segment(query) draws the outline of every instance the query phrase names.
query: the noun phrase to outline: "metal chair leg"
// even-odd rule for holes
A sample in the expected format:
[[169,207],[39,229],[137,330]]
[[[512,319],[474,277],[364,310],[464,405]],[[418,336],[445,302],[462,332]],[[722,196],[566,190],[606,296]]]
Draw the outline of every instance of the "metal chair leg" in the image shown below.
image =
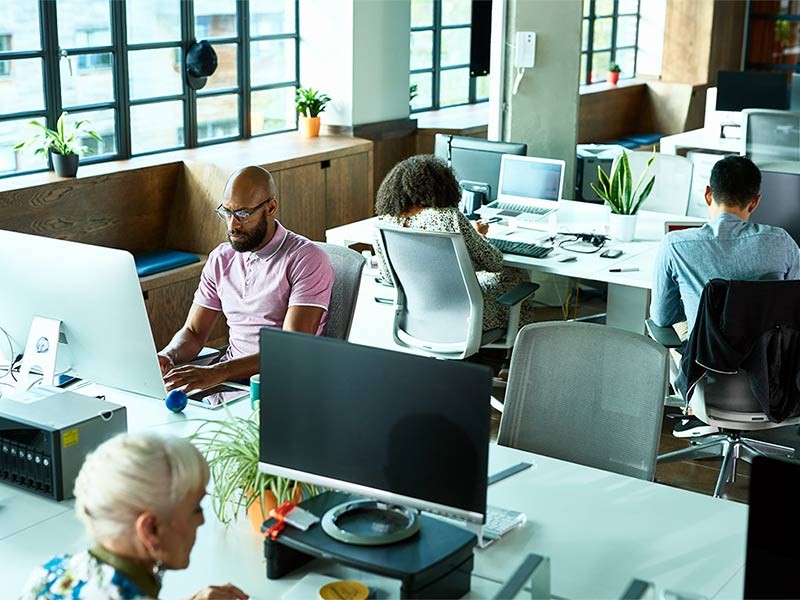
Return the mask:
[[726,439],[723,443],[723,460],[719,475],[714,490],[713,496],[719,498],[731,477],[732,470],[734,466],[734,455],[736,451],[736,442],[731,442]]
[[748,438],[743,438],[742,443],[762,454],[768,456],[786,456],[790,458],[794,458],[795,452],[794,448],[787,446],[772,443]]
[[712,440],[658,456],[657,463],[666,463],[703,458],[709,458],[721,456],[723,446],[727,438],[717,436]]

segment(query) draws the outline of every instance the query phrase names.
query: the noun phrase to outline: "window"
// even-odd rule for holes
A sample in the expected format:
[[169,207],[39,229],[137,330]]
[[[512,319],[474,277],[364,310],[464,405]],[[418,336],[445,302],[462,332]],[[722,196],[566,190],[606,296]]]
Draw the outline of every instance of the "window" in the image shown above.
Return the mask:
[[471,22],[471,0],[411,0],[410,81],[411,109],[416,112],[488,100],[488,76],[471,77],[469,72]]
[[620,78],[633,78],[636,72],[637,46],[640,12],[640,0],[583,0],[582,59],[580,80],[582,84],[587,84],[601,82],[607,80],[607,73],[611,62],[617,63],[621,69]]
[[761,70],[781,72],[800,72],[800,2],[756,2],[749,4],[746,28],[747,37],[745,54],[746,58],[745,65],[746,70]]
[[[103,140],[102,144],[88,137],[83,142],[90,152],[82,160],[94,162],[191,147],[295,129],[294,92],[299,83],[297,0],[11,0],[0,0],[0,177],[47,168],[46,159],[8,151],[17,143],[30,135],[29,121],[34,120],[53,126],[64,109],[71,119],[86,119]],[[183,73],[184,54],[194,40],[208,39],[218,56],[218,68],[200,91],[189,88]]]

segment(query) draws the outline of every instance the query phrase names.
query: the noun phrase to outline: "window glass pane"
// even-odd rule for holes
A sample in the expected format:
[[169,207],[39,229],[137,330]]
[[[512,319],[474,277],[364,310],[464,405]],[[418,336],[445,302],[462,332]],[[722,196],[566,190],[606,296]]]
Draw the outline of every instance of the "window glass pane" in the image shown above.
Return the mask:
[[583,0],[583,16],[586,17],[590,16],[590,14],[591,0]]
[[617,21],[617,35],[616,46],[636,46],[637,22],[637,17],[633,17],[620,17]]
[[417,86],[416,95],[411,101],[411,109],[414,110],[429,108],[432,106],[432,73],[419,73],[410,75],[410,82],[412,87],[416,82]]
[[179,0],[127,0],[126,5],[126,19],[127,39],[129,44],[172,41],[181,40],[181,25],[180,21],[181,15]]
[[595,83],[607,80],[607,73],[610,62],[610,52],[606,51],[607,52],[598,52],[593,54],[592,73],[591,82]]
[[47,169],[47,156],[35,156],[31,148],[18,152],[11,150],[17,143],[29,139],[37,130],[27,124],[32,120],[45,124],[45,117],[40,117],[35,119],[26,119],[5,121],[0,121],[0,175],[21,171]]
[[596,19],[594,26],[594,32],[593,49],[607,49],[611,47],[611,40],[613,19],[609,18],[605,18],[603,19]]
[[295,0],[250,0],[250,30],[252,36],[291,33],[295,33]]
[[66,48],[83,47],[106,46],[111,44],[109,2],[108,0],[56,0],[59,42],[61,46]]
[[208,97],[197,97],[197,116],[198,138],[199,142],[239,135],[238,116],[238,95],[231,94],[227,95]]
[[73,123],[79,120],[89,120],[84,129],[94,130],[103,140],[102,144],[87,134],[80,135],[80,145],[88,147],[88,151],[83,151],[83,157],[90,158],[101,156],[115,155],[117,152],[115,126],[115,109],[105,109],[94,111],[70,112],[66,119],[68,123]]
[[639,9],[639,0],[619,0],[618,9],[618,14],[637,13]]
[[591,27],[589,19],[584,19],[582,23],[582,41],[581,50],[585,52],[588,48],[588,44],[589,28]]
[[132,99],[140,99],[179,94],[182,93],[182,53],[180,48],[162,48],[158,49],[130,51],[128,55],[129,59],[129,79],[130,95]]
[[296,112],[294,108],[294,101],[295,87],[289,87],[251,92],[251,129],[253,135],[265,133],[292,129],[296,128]]
[[60,61],[62,104],[66,107],[106,102],[114,101],[113,80],[113,72],[111,66],[111,53],[97,53],[99,54],[73,55]]
[[489,98],[489,76],[481,76],[476,78],[476,100],[483,100]]
[[184,146],[183,104],[180,100],[157,103],[131,106],[131,123],[132,155]]
[[582,54],[580,64],[580,76],[579,83],[582,85],[587,83],[586,78],[586,70],[587,56],[584,54]]
[[6,37],[5,44],[0,39],[0,51],[6,50],[15,51],[37,50],[41,48],[39,26],[39,5],[37,0],[0,0],[0,37]]
[[442,0],[442,25],[456,25],[471,24],[471,0]]
[[470,28],[460,28],[462,29],[442,30],[441,38],[442,40],[441,55],[441,66],[447,66],[465,64],[469,64],[470,50]]
[[231,37],[237,35],[236,20],[236,0],[194,0],[195,28],[195,35],[198,40],[225,37]]
[[433,23],[433,0],[411,0],[411,27],[430,27]]
[[609,16],[613,15],[613,0],[596,0],[595,9],[595,16]]
[[469,83],[469,71],[466,69],[459,69],[442,71],[440,75],[440,106],[442,107],[455,104],[459,104],[468,102]]
[[273,83],[295,81],[296,75],[295,41],[291,39],[284,40],[251,42],[251,84],[255,86]]
[[411,33],[410,66],[411,70],[424,69],[430,69],[433,65],[433,31],[420,31]]
[[618,50],[616,54],[616,61],[619,65],[621,69],[620,76],[622,78],[629,78],[635,75],[634,71],[635,49],[628,49]]
[[25,111],[44,110],[42,59],[0,60],[0,73],[7,73],[0,78],[0,114],[7,114]]
[[217,55],[218,63],[216,71],[208,78],[205,86],[201,91],[238,87],[238,71],[237,60],[238,48],[236,44],[212,44]]

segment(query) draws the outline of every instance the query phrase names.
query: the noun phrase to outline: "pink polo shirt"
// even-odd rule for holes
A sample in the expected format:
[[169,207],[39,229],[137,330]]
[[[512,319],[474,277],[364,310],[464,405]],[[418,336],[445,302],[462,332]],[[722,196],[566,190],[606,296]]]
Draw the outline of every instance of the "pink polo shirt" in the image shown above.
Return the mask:
[[236,252],[227,241],[212,251],[203,269],[193,302],[208,309],[224,312],[229,328],[229,345],[226,360],[259,353],[259,329],[264,326],[282,329],[288,306],[317,306],[325,310],[317,332],[319,336],[325,325],[334,278],[334,273],[326,253],[315,244],[304,237],[288,230],[276,221],[276,233],[265,247],[255,252]]

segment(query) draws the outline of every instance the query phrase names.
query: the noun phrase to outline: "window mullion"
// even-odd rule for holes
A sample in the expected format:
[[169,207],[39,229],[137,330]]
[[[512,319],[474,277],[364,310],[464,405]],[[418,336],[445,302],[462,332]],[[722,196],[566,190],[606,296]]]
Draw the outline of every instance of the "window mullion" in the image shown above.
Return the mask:
[[193,3],[185,1],[180,3],[181,7],[182,49],[181,63],[180,68],[182,84],[186,99],[184,103],[184,147],[193,148],[197,146],[197,112],[196,108],[197,92],[188,85],[185,73],[185,65],[186,55],[194,38],[194,18]]
[[594,34],[595,20],[596,0],[590,0],[590,7],[588,21],[589,27],[587,41],[586,66],[586,81],[583,83],[590,84],[592,79]]
[[56,2],[47,0],[40,0],[39,4],[40,12],[40,29],[43,54],[45,102],[47,125],[53,129],[61,113],[60,66],[60,51],[58,41],[57,14]]
[[616,62],[616,52],[618,28],[618,4],[619,0],[613,0],[612,19],[611,44],[610,45],[610,62]]
[[249,3],[245,0],[238,0],[237,4],[239,32],[238,37],[240,44],[238,72],[239,76],[239,128],[240,136],[246,139],[251,137],[251,84],[250,61],[250,24]]
[[130,158],[132,146],[131,134],[130,99],[128,61],[126,0],[121,1],[109,0],[112,20],[112,63],[117,111],[116,125],[117,129],[117,149],[119,158],[126,159]]
[[440,81],[441,63],[442,11],[441,2],[433,1],[433,66],[432,89],[432,109],[437,110],[440,106]]

